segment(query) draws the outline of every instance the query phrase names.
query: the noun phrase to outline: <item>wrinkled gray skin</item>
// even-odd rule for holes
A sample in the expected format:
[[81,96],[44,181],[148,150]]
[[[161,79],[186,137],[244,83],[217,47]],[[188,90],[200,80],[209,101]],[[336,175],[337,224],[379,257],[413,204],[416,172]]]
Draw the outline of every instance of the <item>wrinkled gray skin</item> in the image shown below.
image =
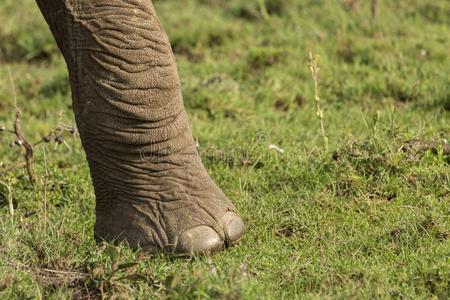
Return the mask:
[[73,98],[73,108],[82,143],[87,156],[96,196],[96,214],[95,235],[97,240],[118,241],[126,240],[133,248],[139,246],[151,253],[161,250],[172,254],[193,255],[214,252],[229,246],[238,241],[243,234],[244,226],[233,205],[208,175],[198,155],[183,104],[175,60],[167,37],[161,25],[150,0],[36,0],[60,48],[68,66]]

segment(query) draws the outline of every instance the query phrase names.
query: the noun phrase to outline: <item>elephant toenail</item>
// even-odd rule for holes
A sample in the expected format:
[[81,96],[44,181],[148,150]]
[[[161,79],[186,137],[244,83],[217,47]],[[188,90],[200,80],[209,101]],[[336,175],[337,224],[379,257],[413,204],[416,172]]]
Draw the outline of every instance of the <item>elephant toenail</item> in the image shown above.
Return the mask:
[[241,218],[236,214],[232,212],[228,212],[223,218],[223,226],[226,238],[226,242],[227,246],[230,246],[240,240],[240,239],[243,235],[245,227],[243,222]]
[[214,229],[210,227],[205,225],[201,225],[189,229],[184,232],[179,236],[177,244],[175,251],[176,254],[185,255],[202,255],[214,253],[222,248],[223,243],[218,234]]

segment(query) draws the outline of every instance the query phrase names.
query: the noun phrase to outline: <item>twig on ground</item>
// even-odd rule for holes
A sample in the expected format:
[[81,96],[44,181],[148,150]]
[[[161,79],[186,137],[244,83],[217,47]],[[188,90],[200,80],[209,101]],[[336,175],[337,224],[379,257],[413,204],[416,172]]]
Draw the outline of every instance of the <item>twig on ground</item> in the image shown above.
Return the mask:
[[80,271],[67,271],[48,269],[44,268],[39,270],[53,274],[65,277],[69,277],[75,279],[80,279],[87,278],[91,277],[91,274],[79,272]]
[[57,270],[53,269],[45,268],[34,267],[28,264],[15,261],[17,262],[6,262],[6,265],[13,268],[25,271],[30,271],[39,273],[43,273],[54,274],[58,276],[69,277],[75,279],[91,278],[92,276],[91,274],[80,271],[73,270],[75,271]]
[[449,144],[445,142],[435,141],[424,141],[416,139],[412,139],[414,140],[409,140],[404,143],[400,148],[400,150],[407,152],[416,151],[414,152],[422,154],[427,151],[431,151],[432,153],[437,154],[440,150],[441,149],[443,155],[450,155],[450,146]]

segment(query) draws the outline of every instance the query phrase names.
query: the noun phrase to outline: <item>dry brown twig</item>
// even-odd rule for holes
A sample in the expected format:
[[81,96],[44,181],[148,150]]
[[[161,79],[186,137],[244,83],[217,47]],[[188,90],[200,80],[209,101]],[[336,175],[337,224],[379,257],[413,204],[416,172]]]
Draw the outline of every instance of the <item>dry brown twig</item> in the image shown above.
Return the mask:
[[17,139],[16,144],[22,147],[25,151],[24,156],[26,164],[26,167],[30,182],[33,184],[36,182],[36,177],[33,166],[34,159],[33,161],[34,153],[33,146],[29,143],[23,134],[21,128],[21,118],[22,114],[20,109],[16,109],[16,112],[14,126],[14,133]]
[[9,130],[4,126],[0,126],[0,132],[4,132],[9,133],[15,135],[15,141],[11,144],[12,146],[16,145],[20,147],[24,150],[25,165],[30,182],[34,185],[37,181],[37,177],[34,168],[34,151],[35,147],[42,143],[49,143],[53,141],[57,144],[60,144],[64,142],[63,138],[63,134],[66,130],[73,135],[77,134],[76,128],[67,126],[57,128],[34,143],[29,142],[23,133],[21,126],[22,122],[22,113],[20,109],[16,108],[15,121],[14,119],[13,130]]

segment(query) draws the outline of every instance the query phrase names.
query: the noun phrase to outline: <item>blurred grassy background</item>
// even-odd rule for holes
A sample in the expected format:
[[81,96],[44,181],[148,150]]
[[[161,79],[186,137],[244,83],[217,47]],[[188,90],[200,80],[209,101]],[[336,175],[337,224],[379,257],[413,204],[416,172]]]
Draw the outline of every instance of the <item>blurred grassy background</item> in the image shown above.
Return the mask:
[[[15,136],[0,131],[0,297],[5,298],[80,298],[99,295],[144,298],[223,298],[227,299],[294,298],[450,298],[450,205],[449,153],[446,149],[450,133],[450,29],[450,5],[448,1],[379,1],[379,15],[373,18],[369,1],[267,0],[161,0],[154,2],[177,58],[186,106],[203,159],[212,176],[237,205],[248,226],[248,232],[241,245],[208,259],[172,260],[163,255],[146,260],[123,245],[114,250],[96,245],[91,238],[94,219],[94,198],[84,157],[78,138],[65,134],[65,144],[47,144],[36,148],[36,171],[40,180],[34,188],[28,183],[20,148],[8,146]],[[23,112],[23,130],[30,141],[35,141],[57,127],[74,125],[66,67],[33,0],[3,0],[0,7],[0,123],[11,130],[14,117],[14,85],[18,104]],[[308,52],[320,55],[320,90],[329,149],[324,151],[315,108],[313,83],[308,68]],[[115,278],[111,283],[106,280],[115,260],[138,262],[128,272],[142,274],[141,280]],[[15,215],[11,223],[8,203],[12,196]],[[269,150],[271,143],[283,149],[285,153]]]

